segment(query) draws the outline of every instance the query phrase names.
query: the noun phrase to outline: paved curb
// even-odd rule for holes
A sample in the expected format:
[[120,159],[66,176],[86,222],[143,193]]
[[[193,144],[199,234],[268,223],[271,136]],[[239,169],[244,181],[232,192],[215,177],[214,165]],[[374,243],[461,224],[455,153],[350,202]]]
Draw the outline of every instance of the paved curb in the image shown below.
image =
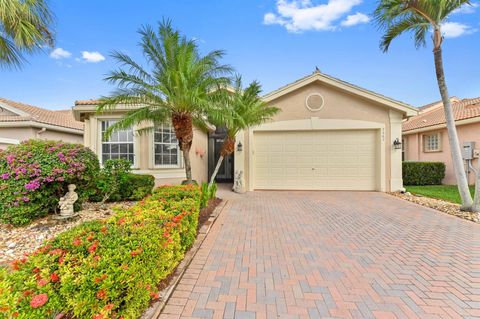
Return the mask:
[[183,276],[186,270],[192,261],[205,239],[219,215],[220,215],[227,204],[228,200],[223,200],[214,210],[203,226],[199,229],[197,237],[192,247],[185,255],[184,259],[178,265],[170,282],[169,286],[168,286],[160,292],[159,300],[152,304],[142,315],[139,319],[157,319],[168,301],[173,292]]

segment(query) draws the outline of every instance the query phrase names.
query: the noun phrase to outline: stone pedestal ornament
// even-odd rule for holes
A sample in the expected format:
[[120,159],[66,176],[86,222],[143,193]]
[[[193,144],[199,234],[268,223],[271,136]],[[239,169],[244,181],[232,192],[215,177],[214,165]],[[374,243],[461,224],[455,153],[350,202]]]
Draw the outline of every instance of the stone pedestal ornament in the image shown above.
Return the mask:
[[233,191],[237,193],[245,193],[244,183],[243,178],[243,171],[241,170],[237,170],[236,172],[235,170]]
[[60,198],[59,202],[60,214],[54,217],[57,219],[65,219],[70,218],[76,216],[75,212],[74,211],[74,204],[78,199],[78,195],[75,191],[77,185],[71,184],[69,185],[68,186],[68,191],[64,196]]

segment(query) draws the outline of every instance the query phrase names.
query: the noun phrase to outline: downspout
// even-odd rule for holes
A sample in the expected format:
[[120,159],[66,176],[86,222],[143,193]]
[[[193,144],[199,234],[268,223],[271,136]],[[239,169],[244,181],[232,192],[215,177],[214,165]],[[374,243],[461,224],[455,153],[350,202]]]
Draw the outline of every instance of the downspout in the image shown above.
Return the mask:
[[44,127],[43,128],[36,132],[36,138],[40,138],[38,137],[45,132],[46,132],[47,129]]

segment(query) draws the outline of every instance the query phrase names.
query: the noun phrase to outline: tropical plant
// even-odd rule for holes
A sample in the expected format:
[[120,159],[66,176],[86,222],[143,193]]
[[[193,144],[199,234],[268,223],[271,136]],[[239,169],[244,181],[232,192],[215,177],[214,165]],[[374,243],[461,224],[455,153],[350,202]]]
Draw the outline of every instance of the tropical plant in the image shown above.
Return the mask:
[[29,54],[39,50],[46,46],[52,47],[54,43],[54,37],[52,27],[54,18],[49,8],[47,0],[0,0],[0,67],[19,67],[24,60],[24,53]]
[[226,129],[226,137],[223,143],[215,169],[210,179],[210,186],[213,185],[216,176],[223,161],[226,156],[230,155],[234,152],[237,133],[248,128],[265,122],[272,118],[280,109],[269,105],[260,98],[261,86],[258,82],[254,81],[244,90],[242,86],[242,80],[240,76],[237,76],[234,81],[232,89],[221,89],[215,94],[216,102],[209,112],[208,118],[209,122],[215,125]]
[[171,120],[185,164],[186,183],[192,183],[192,176],[189,152],[191,148],[193,137],[193,124],[205,129],[206,113],[211,101],[211,92],[215,87],[224,86],[228,83],[228,75],[231,71],[230,67],[219,62],[224,55],[223,51],[216,50],[201,56],[197,43],[193,40],[188,39],[172,27],[170,21],[161,22],[156,33],[150,26],[143,27],[138,31],[141,36],[140,46],[147,61],[148,69],[142,66],[124,53],[116,52],[112,55],[120,64],[121,68],[110,73],[106,80],[114,84],[118,85],[118,89],[109,97],[102,98],[98,107],[98,111],[103,111],[121,105],[126,105],[132,108],[123,118],[110,127],[106,134],[107,138],[115,130],[128,128],[141,123],[161,124]]
[[384,32],[380,46],[383,51],[387,52],[393,40],[403,34],[409,32],[413,33],[413,37],[417,48],[421,47],[426,45],[426,38],[430,31],[433,32],[433,50],[437,81],[439,89],[443,102],[453,165],[460,195],[462,199],[462,209],[467,210],[472,209],[473,202],[469,191],[468,184],[463,162],[453,113],[444,72],[442,53],[442,45],[444,38],[442,32],[442,26],[453,12],[464,5],[469,5],[471,1],[465,0],[380,0],[378,6],[374,13],[375,20]]

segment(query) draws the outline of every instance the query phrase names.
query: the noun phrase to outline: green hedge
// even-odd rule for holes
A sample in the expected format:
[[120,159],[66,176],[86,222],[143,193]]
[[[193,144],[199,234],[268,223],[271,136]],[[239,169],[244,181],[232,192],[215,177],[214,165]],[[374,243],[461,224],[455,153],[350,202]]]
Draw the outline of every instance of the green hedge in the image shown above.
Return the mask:
[[87,222],[65,232],[43,246],[27,258],[12,263],[13,271],[0,267],[0,318],[13,318],[27,319],[53,318],[62,313],[80,319],[129,319],[138,318],[147,307],[152,299],[158,298],[156,286],[173,271],[195,239],[199,213],[200,188],[193,186],[172,186],[161,188],[152,195],[129,209],[118,211],[111,219]]
[[442,184],[442,181],[445,176],[445,163],[439,162],[403,162],[402,168],[403,170],[403,181],[404,185],[438,185]]
[[[108,201],[112,202],[119,201],[137,201],[151,194],[155,184],[155,180],[154,176],[150,175],[127,173],[125,179],[120,183],[118,192],[111,194]],[[95,194],[90,197],[90,201],[99,202],[103,199],[103,192],[97,188]]]

